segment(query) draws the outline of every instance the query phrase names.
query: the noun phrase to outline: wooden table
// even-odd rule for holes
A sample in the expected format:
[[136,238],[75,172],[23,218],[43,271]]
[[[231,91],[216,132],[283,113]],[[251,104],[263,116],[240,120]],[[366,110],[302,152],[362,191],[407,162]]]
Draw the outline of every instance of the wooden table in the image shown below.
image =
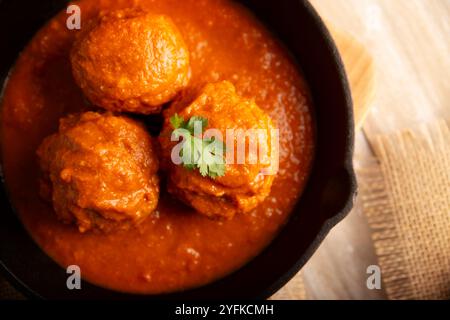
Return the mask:
[[[450,119],[450,0],[311,0],[312,4],[328,23],[352,35],[366,47],[374,59],[375,73],[375,93],[371,106],[371,110],[356,137],[355,166],[363,166],[366,159],[373,156],[369,143],[376,135],[390,133],[401,129],[412,128],[420,124],[433,122],[437,119]],[[366,270],[368,266],[377,263],[367,223],[361,209],[361,202],[357,201],[354,209],[344,221],[334,228],[303,270],[308,298],[317,299],[382,299],[386,297],[383,290],[369,290],[366,286],[367,275]]]

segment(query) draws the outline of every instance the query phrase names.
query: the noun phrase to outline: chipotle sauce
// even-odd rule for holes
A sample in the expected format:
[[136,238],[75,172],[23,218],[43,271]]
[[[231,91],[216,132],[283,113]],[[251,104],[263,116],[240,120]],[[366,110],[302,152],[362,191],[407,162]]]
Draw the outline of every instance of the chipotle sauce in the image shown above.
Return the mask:
[[59,119],[68,114],[92,109],[73,80],[69,55],[77,30],[68,30],[66,26],[67,15],[64,11],[51,20],[38,32],[19,57],[11,73],[4,92],[1,122],[3,170],[11,201],[27,230],[44,251],[62,266],[80,265],[82,277],[95,284],[115,290],[138,293],[158,293],[175,291],[203,285],[222,277],[240,267],[266,247],[286,221],[294,205],[301,195],[309,172],[314,150],[312,111],[306,84],[289,54],[271,34],[244,8],[230,1],[196,0],[117,0],[90,1],[83,0],[76,3],[81,9],[81,26],[101,11],[132,7],[137,7],[171,17],[181,32],[190,51],[191,67],[191,86],[200,86],[206,83],[227,80],[233,83],[241,96],[254,99],[258,105],[269,114],[280,131],[280,168],[269,197],[251,213],[236,215],[232,220],[213,220],[197,213],[172,197],[162,188],[159,204],[155,212],[136,228],[109,234],[90,232],[81,234],[75,226],[62,224],[58,221],[50,203],[43,201],[39,195],[39,168],[35,151],[44,138],[57,130]]

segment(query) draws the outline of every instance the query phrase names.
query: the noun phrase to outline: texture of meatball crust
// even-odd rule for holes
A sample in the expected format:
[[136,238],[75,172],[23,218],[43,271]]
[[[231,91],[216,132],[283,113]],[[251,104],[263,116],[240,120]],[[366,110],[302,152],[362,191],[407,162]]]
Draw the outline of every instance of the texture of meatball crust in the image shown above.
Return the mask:
[[89,23],[82,29],[73,46],[71,53],[71,60],[73,73],[75,80],[86,96],[93,104],[111,111],[123,111],[146,114],[159,113],[163,104],[171,100],[179,91],[187,85],[190,75],[189,52],[180,32],[169,17],[162,15],[157,15],[133,9],[128,9],[104,13]]
[[[200,213],[210,217],[217,217],[232,218],[235,214],[249,212],[259,204],[269,195],[275,174],[266,175],[261,172],[274,164],[261,161],[252,165],[249,160],[250,150],[247,145],[245,157],[246,161],[242,164],[234,163],[226,163],[225,175],[214,178],[204,177],[196,170],[189,170],[181,165],[175,165],[171,160],[170,155],[175,143],[171,141],[170,136],[173,129],[170,122],[170,117],[176,113],[185,119],[195,116],[203,117],[208,119],[208,128],[213,128],[219,130],[225,138],[227,129],[262,129],[266,131],[268,159],[272,156],[271,139],[270,131],[275,128],[271,118],[250,99],[246,99],[238,95],[233,84],[227,81],[208,84],[193,98],[189,97],[181,98],[173,103],[171,107],[164,113],[165,121],[160,141],[168,173],[168,191],[195,209]],[[234,146],[226,145],[227,152],[234,148],[235,156],[238,142],[236,137],[233,141]]]
[[142,221],[157,207],[159,192],[158,161],[153,148],[151,138],[140,123],[127,117],[114,115],[109,113],[103,114],[91,112],[81,114],[71,115],[61,119],[58,132],[44,139],[37,152],[43,176],[41,186],[42,195],[52,201],[57,217],[64,222],[77,224],[80,232],[95,229],[107,232],[112,230],[125,229]]

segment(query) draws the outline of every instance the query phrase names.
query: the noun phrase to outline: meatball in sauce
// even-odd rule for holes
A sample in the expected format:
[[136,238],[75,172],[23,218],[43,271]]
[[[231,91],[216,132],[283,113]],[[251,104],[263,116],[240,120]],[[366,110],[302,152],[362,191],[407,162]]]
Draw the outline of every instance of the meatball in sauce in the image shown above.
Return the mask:
[[[239,137],[237,133],[240,129],[244,134],[248,129],[263,130],[265,142],[258,147],[266,146],[266,157],[271,159],[271,130],[276,129],[270,117],[252,100],[243,98],[237,94],[234,85],[228,81],[208,84],[203,88],[195,99],[189,103],[190,97],[182,98],[174,103],[165,113],[165,124],[160,140],[166,159],[165,163],[172,163],[169,167],[168,191],[194,208],[200,213],[210,217],[220,217],[231,218],[237,213],[245,213],[253,209],[269,195],[276,172],[265,174],[261,171],[271,165],[264,159],[254,159],[257,161],[250,161],[251,156],[258,156],[249,154],[259,149],[249,149],[249,136],[242,136],[243,140],[247,138],[244,147],[245,156],[242,162],[238,163],[237,158]],[[181,165],[173,164],[170,157],[174,146],[170,138],[173,129],[169,119],[175,112],[183,118],[188,119],[194,116],[207,119],[209,128],[217,130],[228,143],[227,132],[232,135],[231,144],[226,146],[228,153],[232,152],[234,156],[230,163],[226,163],[225,174],[216,178],[204,177],[196,170],[188,170]],[[230,130],[234,130],[232,134]]]
[[92,112],[87,112],[80,115],[70,115],[60,120],[59,131],[45,139],[38,149],[41,168],[44,174],[41,185],[41,192],[44,197],[51,200],[57,216],[63,222],[77,224],[80,232],[95,229],[106,231],[125,229],[140,222],[152,212],[157,206],[159,194],[158,178],[156,174],[158,167],[158,161],[153,149],[149,135],[139,123],[126,117]]
[[189,64],[189,52],[183,39],[177,28],[170,18],[164,15],[158,15],[141,11],[137,9],[127,9],[114,11],[102,14],[83,29],[74,44],[71,53],[71,61],[74,78],[83,91],[85,95],[93,104],[111,111],[125,111],[146,114],[159,113],[162,105],[172,99],[178,91],[187,85],[190,73]]

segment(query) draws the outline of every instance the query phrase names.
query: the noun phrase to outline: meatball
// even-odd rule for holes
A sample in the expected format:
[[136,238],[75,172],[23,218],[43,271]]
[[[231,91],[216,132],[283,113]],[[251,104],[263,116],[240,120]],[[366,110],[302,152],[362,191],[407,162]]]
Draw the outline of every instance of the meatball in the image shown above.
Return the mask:
[[81,114],[68,116],[60,120],[59,132],[44,139],[37,152],[42,173],[41,193],[52,201],[57,217],[62,221],[68,223],[77,223],[80,233],[92,229],[107,231],[125,229],[140,222],[156,208],[159,194],[158,161],[153,148],[151,138],[140,123],[126,117],[90,112]]
[[225,161],[225,175],[212,178],[201,175],[198,170],[190,170],[182,165],[176,165],[171,159],[171,154],[176,142],[172,142],[170,137],[173,129],[169,119],[176,113],[185,120],[195,116],[203,117],[208,120],[207,128],[214,128],[221,132],[223,136],[222,142],[226,141],[226,129],[258,129],[263,130],[266,144],[267,158],[272,158],[272,148],[271,133],[274,125],[270,117],[251,100],[240,97],[236,92],[233,84],[227,81],[206,85],[194,99],[191,94],[177,100],[165,113],[165,121],[160,141],[168,173],[168,191],[195,209],[200,213],[210,217],[218,217],[231,218],[237,213],[244,213],[252,210],[269,195],[275,175],[274,171],[270,174],[264,174],[263,169],[273,169],[273,162],[260,160],[256,164],[249,161],[252,151],[246,139],[245,158],[245,163],[237,163],[237,152],[239,140],[238,136],[232,136],[232,143],[226,142],[226,154],[233,150],[235,157],[235,161]]
[[85,95],[93,104],[111,111],[125,111],[146,114],[159,113],[162,105],[172,99],[178,91],[187,85],[190,76],[189,53],[185,43],[179,31],[169,17],[129,9],[110,12],[102,15],[97,19],[88,24],[81,32],[74,44],[71,53],[71,61],[74,78],[83,91]]

